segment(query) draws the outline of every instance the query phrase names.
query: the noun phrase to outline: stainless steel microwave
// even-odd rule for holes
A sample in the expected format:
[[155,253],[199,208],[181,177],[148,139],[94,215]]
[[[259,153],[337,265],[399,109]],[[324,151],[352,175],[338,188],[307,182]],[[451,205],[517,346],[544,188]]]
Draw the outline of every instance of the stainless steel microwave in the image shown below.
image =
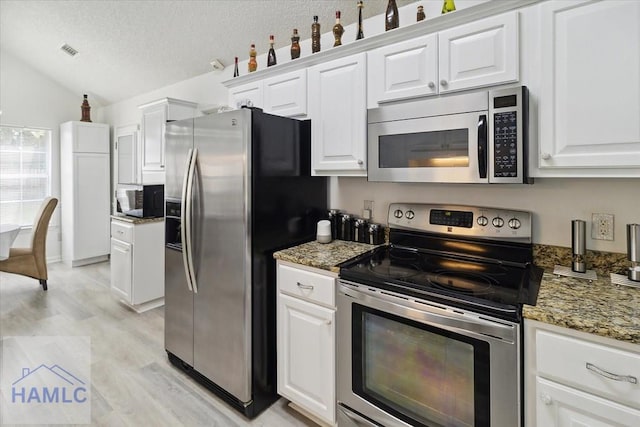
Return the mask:
[[464,183],[532,183],[527,173],[528,153],[528,92],[525,86],[471,93],[388,105],[368,110],[368,181],[405,182]]
[[118,184],[116,189],[117,213],[140,218],[164,217],[164,185],[148,185],[126,184]]

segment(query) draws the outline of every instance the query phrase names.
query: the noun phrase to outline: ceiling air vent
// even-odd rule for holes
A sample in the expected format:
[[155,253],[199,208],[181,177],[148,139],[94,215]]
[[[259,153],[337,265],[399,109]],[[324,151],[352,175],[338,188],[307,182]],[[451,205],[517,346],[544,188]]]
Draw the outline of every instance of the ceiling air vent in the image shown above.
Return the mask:
[[78,52],[78,51],[74,49],[74,48],[67,44],[64,44],[60,49],[66,53],[71,56],[75,56]]

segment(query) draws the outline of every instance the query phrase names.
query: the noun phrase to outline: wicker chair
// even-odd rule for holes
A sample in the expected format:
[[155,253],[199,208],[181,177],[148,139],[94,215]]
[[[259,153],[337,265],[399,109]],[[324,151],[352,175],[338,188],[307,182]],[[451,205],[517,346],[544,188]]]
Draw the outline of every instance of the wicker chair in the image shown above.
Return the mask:
[[17,274],[30,277],[37,279],[44,290],[47,291],[47,281],[48,277],[46,259],[46,238],[50,219],[55,208],[58,202],[56,198],[49,197],[43,201],[34,223],[31,247],[27,248],[11,248],[8,259],[0,261],[0,271]]

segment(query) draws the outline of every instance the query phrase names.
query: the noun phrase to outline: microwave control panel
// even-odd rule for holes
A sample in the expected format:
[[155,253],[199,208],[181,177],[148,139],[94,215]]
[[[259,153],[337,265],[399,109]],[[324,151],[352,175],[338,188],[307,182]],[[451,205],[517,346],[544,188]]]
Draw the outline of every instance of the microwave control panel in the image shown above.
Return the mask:
[[494,177],[518,177],[518,155],[517,144],[518,142],[517,111],[508,111],[510,112],[494,113]]

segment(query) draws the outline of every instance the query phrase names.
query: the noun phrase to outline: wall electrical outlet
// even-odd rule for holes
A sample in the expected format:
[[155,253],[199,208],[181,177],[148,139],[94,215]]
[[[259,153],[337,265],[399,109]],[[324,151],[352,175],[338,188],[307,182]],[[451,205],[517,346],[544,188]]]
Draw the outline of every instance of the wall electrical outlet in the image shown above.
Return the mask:
[[614,241],[614,214],[594,213],[592,215],[592,230],[591,235],[592,239],[599,240],[607,240]]
[[365,200],[364,203],[364,207],[362,213],[362,217],[367,220],[369,220],[372,218],[373,202],[374,201]]

